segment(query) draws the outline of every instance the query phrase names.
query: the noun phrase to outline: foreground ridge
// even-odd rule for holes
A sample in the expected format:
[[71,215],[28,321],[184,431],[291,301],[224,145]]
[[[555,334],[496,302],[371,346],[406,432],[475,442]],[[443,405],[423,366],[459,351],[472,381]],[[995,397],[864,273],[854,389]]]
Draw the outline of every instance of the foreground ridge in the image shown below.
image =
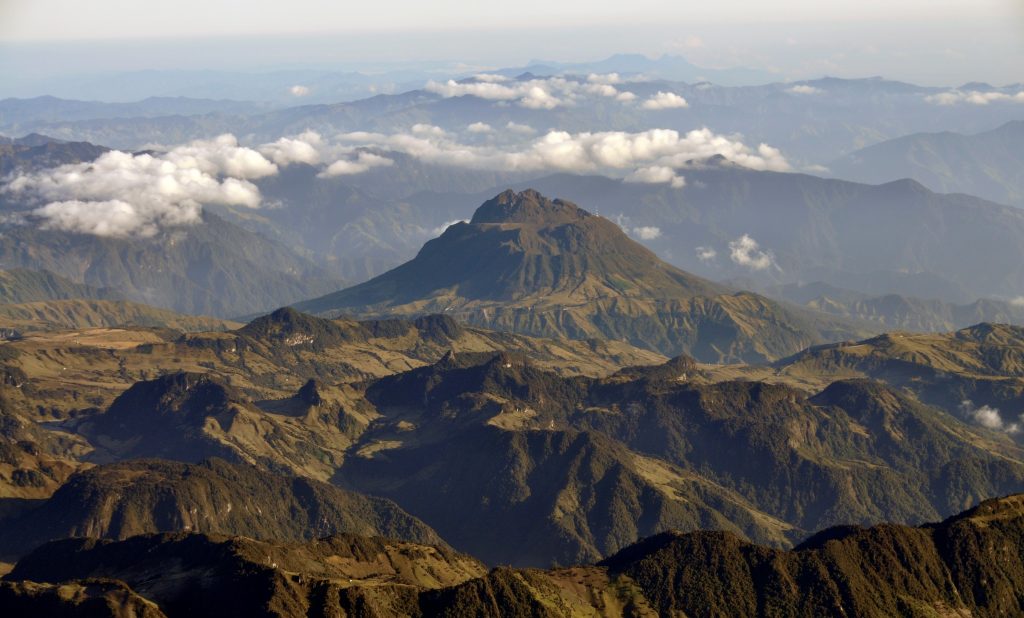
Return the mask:
[[[824,530],[793,550],[779,550],[748,543],[728,532],[661,533],[630,546],[594,565],[544,570],[500,567],[487,572],[472,558],[441,548],[375,538],[340,536],[303,543],[268,543],[242,538],[181,534],[145,535],[121,541],[74,539],[49,543],[22,559],[0,585],[0,611],[51,608],[59,598],[69,613],[89,595],[106,601],[106,608],[94,605],[94,616],[128,615],[126,606],[146,609],[141,615],[161,616],[145,602],[152,601],[167,616],[220,616],[225,610],[255,616],[479,616],[492,615],[561,617],[582,616],[998,616],[1018,614],[1024,600],[1024,494],[984,502],[943,522],[916,527],[885,524],[869,528],[843,527]],[[59,583],[64,595],[53,592]]]

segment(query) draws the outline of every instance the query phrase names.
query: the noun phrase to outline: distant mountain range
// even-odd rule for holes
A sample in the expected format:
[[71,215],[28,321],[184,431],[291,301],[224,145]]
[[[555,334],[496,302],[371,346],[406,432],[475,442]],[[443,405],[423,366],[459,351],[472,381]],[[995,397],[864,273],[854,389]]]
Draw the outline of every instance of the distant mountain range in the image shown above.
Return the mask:
[[480,206],[469,223],[457,223],[426,245],[412,261],[358,286],[295,305],[299,310],[324,314],[404,316],[438,312],[492,328],[539,336],[565,336],[576,339],[598,337],[618,339],[672,356],[684,352],[712,362],[777,358],[817,342],[843,338],[858,331],[858,326],[774,303],[754,294],[736,292],[674,268],[631,239],[613,221],[593,215],[568,202],[549,199],[532,190],[516,193],[508,190]]
[[[718,159],[680,171],[689,184],[680,190],[663,185],[646,185],[594,176],[557,175],[529,181],[528,185],[544,193],[579,202],[628,228],[656,227],[656,236],[643,243],[675,265],[705,277],[719,280],[745,276],[765,284],[817,281],[874,295],[897,294],[963,304],[982,298],[1012,299],[1024,293],[1024,211],[963,195],[940,195],[909,179],[881,185],[866,185],[799,174],[752,171]],[[757,243],[757,251],[735,253],[744,234]],[[466,204],[480,199],[480,195],[460,198]],[[753,264],[751,258],[766,255],[760,264]]]
[[[12,139],[0,138],[0,178],[4,178],[18,170],[25,172],[40,170],[70,163],[93,160],[110,149],[85,142],[68,143],[38,134],[30,134],[23,137]],[[0,195],[0,200],[5,199]]]
[[[1013,300],[1024,293],[1023,217],[1019,211],[965,196],[935,194],[908,180],[874,186],[802,175],[752,171],[718,158],[694,162],[676,171],[689,182],[684,188],[626,182],[605,177],[562,174],[526,180],[521,173],[483,173],[422,162],[407,155],[386,153],[396,164],[357,176],[331,179],[317,178],[318,167],[297,164],[257,183],[269,207],[259,210],[212,207],[205,214],[208,223],[148,240],[105,239],[8,224],[7,248],[0,239],[0,265],[51,270],[78,282],[115,288],[123,298],[180,311],[230,317],[252,314],[338,287],[338,279],[360,282],[411,258],[423,242],[452,222],[468,218],[480,203],[510,185],[519,189],[531,187],[578,202],[614,221],[668,262],[709,279],[742,281],[755,291],[817,280],[833,287],[862,292],[853,305],[826,295],[815,308],[840,316],[881,322],[885,327],[946,330],[981,321],[1019,321]],[[78,161],[103,152],[101,148],[38,137],[21,140],[0,162],[21,169]],[[746,237],[757,244],[760,263],[737,261],[730,246]],[[176,256],[160,271],[143,266],[158,251]],[[26,206],[4,194],[5,208],[14,213]],[[916,299],[935,299],[959,308]]]
[[728,282],[736,287],[753,290],[771,297],[839,316],[880,323],[885,329],[927,332],[945,332],[959,329],[983,322],[1024,325],[1024,303],[1018,301],[1010,302],[985,299],[962,305],[935,300],[895,294],[877,296],[821,283],[762,286],[748,278]]
[[[445,83],[447,76],[427,75],[376,94],[365,91],[364,98],[296,98],[287,96],[288,85],[277,89],[293,106],[270,108],[233,101],[156,98],[128,104],[100,104],[78,101],[0,100],[0,133],[13,136],[35,131],[70,141],[86,141],[134,151],[150,144],[174,144],[227,132],[255,141],[269,141],[310,129],[329,135],[353,131],[406,132],[416,123],[434,124],[454,134],[464,133],[468,124],[480,121],[499,128],[512,122],[542,131],[639,131],[657,127],[685,132],[705,127],[724,135],[741,134],[745,142],[754,147],[763,142],[780,149],[797,168],[827,165],[838,157],[886,140],[922,132],[950,131],[977,133],[1020,118],[1016,104],[974,105],[939,105],[927,99],[949,91],[877,78],[857,79],[826,78],[797,82],[736,86],[724,85],[703,69],[687,68],[684,61],[670,57],[653,63],[665,68],[665,76],[627,70],[637,64],[627,57],[615,62],[567,67],[567,78],[585,84],[589,72],[622,69],[620,89],[632,92],[642,101],[660,92],[671,92],[685,99],[689,106],[655,112],[598,97],[584,106],[559,106],[552,109],[537,109],[472,96],[446,97],[423,88],[429,79]],[[562,70],[538,65],[505,71],[512,81],[542,78]],[[26,111],[37,107],[50,113]],[[228,96],[239,97],[237,89]]]
[[985,132],[969,135],[947,131],[939,133],[917,133],[885,141],[851,153],[828,164],[830,173],[842,178],[876,184],[903,178],[913,178],[933,190],[946,193],[966,193],[1000,203],[1024,208],[1024,121],[1016,120]]
[[36,271],[25,269],[0,270],[0,329],[5,329],[8,335],[37,331],[123,326],[161,327],[187,331],[212,331],[238,327],[239,324],[214,318],[181,314],[139,303],[123,300],[120,292],[110,288],[98,288],[76,283],[47,271]]
[[0,239],[0,262],[3,266],[47,270],[89,285],[116,289],[128,299],[181,312],[229,317],[266,310],[335,287],[338,281],[312,263],[279,244],[229,223],[210,213],[204,213],[203,223],[152,238],[134,239],[112,238],[52,230],[43,230],[24,225],[9,225]]

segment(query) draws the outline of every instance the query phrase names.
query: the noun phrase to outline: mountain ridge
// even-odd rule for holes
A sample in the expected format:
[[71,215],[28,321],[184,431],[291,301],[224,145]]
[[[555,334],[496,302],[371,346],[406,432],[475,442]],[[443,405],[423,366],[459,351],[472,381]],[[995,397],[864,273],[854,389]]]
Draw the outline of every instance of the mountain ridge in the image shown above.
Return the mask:
[[621,339],[671,356],[686,352],[709,360],[763,359],[844,333],[857,332],[854,325],[779,305],[751,293],[735,292],[666,264],[649,250],[629,239],[616,224],[562,200],[551,200],[530,189],[519,193],[506,191],[481,205],[470,223],[454,223],[437,239],[427,242],[414,259],[363,284],[295,305],[300,310],[326,314],[403,315],[434,311],[450,314],[472,323],[527,334],[577,338],[599,336]]

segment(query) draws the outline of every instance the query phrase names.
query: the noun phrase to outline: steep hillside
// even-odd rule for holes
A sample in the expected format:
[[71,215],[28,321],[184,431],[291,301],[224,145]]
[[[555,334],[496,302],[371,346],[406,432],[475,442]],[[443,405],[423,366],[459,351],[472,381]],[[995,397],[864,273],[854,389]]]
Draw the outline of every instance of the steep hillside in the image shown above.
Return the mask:
[[[995,416],[988,424],[993,429],[1008,431],[1024,407],[1024,327],[983,323],[951,333],[929,334],[893,333],[857,342],[849,342],[815,347],[778,362],[769,372],[780,378],[822,384],[839,377],[869,377],[912,392],[924,402],[941,407],[951,414],[972,422],[979,422],[975,415],[977,410],[988,407]],[[748,375],[756,379],[765,373],[754,369]]]
[[76,299],[33,302],[13,304],[0,304],[0,328],[13,329],[23,333],[30,331],[75,330],[98,328],[132,326],[166,328],[187,332],[206,331],[221,331],[239,327],[238,323],[210,317],[186,315],[167,310],[128,301],[82,300]]
[[[387,496],[434,527],[453,545],[492,562],[543,565],[545,555],[564,565],[612,552],[671,517],[686,529],[726,527],[781,546],[802,537],[807,531],[839,523],[883,521],[921,522],[945,516],[988,496],[1024,490],[1024,452],[1006,437],[972,429],[942,411],[925,406],[879,384],[864,381],[838,382],[812,398],[790,387],[749,382],[705,383],[698,365],[677,362],[659,369],[632,369],[604,379],[558,378],[512,356],[455,358],[376,381],[365,393],[379,415],[352,447],[336,481],[355,489]],[[523,521],[535,522],[524,533]]]
[[1024,173],[1020,172],[1024,164],[1024,121],[1015,120],[985,132],[968,135],[946,131],[938,133],[917,133],[884,141],[848,154],[828,164],[831,173],[838,177],[862,182],[881,183],[903,178],[913,178],[935,191],[946,193],[965,193],[1004,204],[1024,207]]
[[888,330],[928,332],[946,332],[960,329],[983,322],[1004,323],[1024,325],[1024,304],[983,298],[970,303],[959,304],[898,294],[875,295],[838,287],[821,282],[762,286],[746,277],[729,283],[767,296],[838,316],[877,323]]
[[209,457],[221,457],[261,466],[267,469],[326,480],[343,461],[348,447],[373,416],[373,411],[355,409],[345,389],[330,389],[325,393],[313,383],[287,400],[266,403],[263,409],[222,380],[205,374],[175,373],[149,381],[138,382],[117,398],[104,413],[80,419],[72,425],[75,431],[88,437],[98,450],[91,459],[101,461],[155,457],[195,463]]
[[181,312],[229,317],[267,310],[331,288],[337,285],[325,272],[281,245],[206,213],[201,224],[151,238],[133,239],[110,238],[52,230],[43,230],[23,225],[8,225],[0,239],[0,264],[54,272],[66,278],[92,286],[116,289],[128,299]]
[[626,236],[615,223],[588,213],[568,202],[547,199],[533,190],[517,193],[507,191],[479,207],[471,221],[450,226],[441,237],[427,243],[414,260],[358,286],[296,305],[301,310],[324,314],[411,315],[437,311],[496,329],[540,336],[599,337],[623,340],[670,356],[685,352],[707,361],[770,359],[823,340],[841,338],[859,330],[857,325],[781,305],[754,294],[735,292],[674,268]]
[[108,288],[99,288],[77,283],[48,271],[36,271],[19,268],[7,270],[0,270],[0,304],[15,304],[45,301],[78,299],[91,300],[121,300],[122,298],[116,291]]
[[[31,134],[24,137],[7,141],[0,140],[0,179],[16,171],[31,171],[54,167],[65,164],[93,160],[110,149],[87,142],[67,142],[36,134]],[[3,115],[0,111],[0,123],[3,119]]]
[[[301,546],[259,544],[248,540],[198,536],[144,536],[117,542],[69,540],[43,546],[19,562],[0,587],[0,608],[11,608],[9,589],[39,590],[67,580],[72,588],[85,578],[118,578],[92,594],[110,590],[155,601],[168,616],[220,616],[226,611],[258,615],[296,616],[341,614],[371,617],[482,616],[492,615],[545,617],[764,616],[976,616],[980,618],[1015,615],[1024,602],[1024,561],[1018,549],[1024,528],[1024,497],[1017,495],[989,501],[945,521],[916,528],[887,524],[871,528],[844,527],[825,530],[794,550],[784,551],[751,544],[727,532],[663,533],[647,538],[592,566],[548,570],[497,568],[487,573],[467,559],[427,547],[404,545],[398,562],[394,543],[342,536]],[[41,608],[47,599],[21,599],[22,607]]]
[[124,583],[106,580],[86,580],[56,584],[42,584],[27,581],[11,582],[0,582],[0,607],[8,616],[45,616],[57,618],[167,618],[156,605],[135,593]]
[[87,537],[122,539],[139,534],[178,531],[198,532],[287,541],[307,540],[342,533],[370,536],[384,536],[411,542],[444,545],[443,541],[434,531],[387,500],[364,496],[311,480],[275,474],[249,466],[213,459],[194,465],[158,460],[138,460],[92,468],[74,475],[47,500],[13,517],[3,518],[0,534],[0,557],[18,556],[48,541],[70,537]]
[[178,533],[174,535],[145,535],[121,541],[75,539],[47,544],[21,560],[19,566],[6,577],[6,581],[58,582],[95,578],[122,580],[140,595],[156,603],[168,616],[278,616],[337,615],[339,611],[365,616],[393,616],[415,611],[418,591],[454,585],[485,574],[487,569],[474,559],[443,548],[385,539],[341,535],[303,543],[263,542],[242,538]]
[[22,373],[32,389],[0,386],[9,403],[29,418],[67,418],[89,408],[103,409],[136,382],[182,371],[209,374],[245,394],[247,399],[285,405],[311,379],[326,386],[377,377],[436,362],[450,350],[461,352],[496,352],[516,349],[544,367],[564,375],[605,375],[629,365],[655,364],[665,361],[663,356],[621,342],[600,340],[576,341],[534,338],[469,327],[444,316],[426,316],[411,321],[395,319],[373,321],[327,320],[284,309],[262,317],[235,331],[182,334],[178,331],[147,328],[100,328],[55,332],[26,332],[23,337],[3,344],[2,365]]
[[12,404],[7,395],[10,390],[32,390],[25,373],[6,367],[2,372],[2,386],[0,390],[0,501],[8,499],[6,506],[0,506],[0,516],[5,514],[6,507],[17,508],[20,500],[45,498],[51,494],[65,479],[82,466],[79,460],[91,450],[86,441],[79,436],[57,431],[50,431],[36,424],[30,415],[22,413]]

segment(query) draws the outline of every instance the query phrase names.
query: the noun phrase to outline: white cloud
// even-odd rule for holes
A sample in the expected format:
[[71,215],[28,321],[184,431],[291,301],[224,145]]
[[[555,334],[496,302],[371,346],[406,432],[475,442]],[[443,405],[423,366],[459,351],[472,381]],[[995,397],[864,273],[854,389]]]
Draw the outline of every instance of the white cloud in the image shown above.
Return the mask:
[[182,205],[176,208],[148,209],[145,205],[139,207],[121,200],[91,201],[70,200],[50,203],[33,211],[33,215],[41,219],[40,228],[58,230],[108,237],[150,237],[158,233],[161,225],[186,225],[198,222],[201,217],[199,204]]
[[446,135],[422,134],[387,134],[359,132],[340,135],[339,139],[355,147],[373,147],[398,151],[433,163],[479,169],[526,171],[555,170],[577,172],[598,172],[606,170],[635,170],[651,167],[683,168],[692,160],[706,159],[719,154],[736,163],[753,169],[782,171],[789,170],[789,164],[777,149],[761,144],[755,149],[746,145],[736,136],[717,135],[704,127],[684,134],[668,129],[655,129],[634,133],[621,132],[573,133],[562,131],[551,131],[530,141],[519,148],[469,145],[461,143]]
[[506,129],[514,133],[525,135],[531,135],[537,132],[533,127],[525,124],[516,123],[510,120],[506,125]]
[[311,91],[308,87],[301,85],[294,85],[289,88],[289,93],[296,97],[303,97],[309,95]]
[[283,137],[274,142],[260,146],[258,150],[276,164],[281,166],[285,166],[295,163],[314,165],[320,161],[320,150],[323,146],[323,141],[320,135],[313,131],[307,131],[294,138]]
[[663,184],[669,184],[674,188],[681,188],[685,186],[685,178],[676,174],[675,170],[670,167],[664,166],[650,166],[637,169],[625,178],[625,182],[634,183]]
[[564,104],[565,102],[554,96],[547,90],[540,86],[535,86],[528,89],[522,99],[520,99],[519,104],[526,108],[535,109],[542,109],[549,110]]
[[616,100],[626,103],[636,100],[637,96],[635,93],[628,91],[621,91],[616,96]]
[[175,147],[158,158],[168,161],[183,169],[195,168],[212,175],[221,175],[238,178],[253,179],[275,174],[278,170],[277,166],[254,149],[239,146],[236,138],[228,133],[209,140],[196,140],[186,145]]
[[609,84],[588,84],[584,89],[587,93],[605,97],[616,97],[620,92],[613,86]]
[[199,140],[158,155],[108,151],[92,162],[65,165],[16,178],[5,187],[5,191],[31,194],[47,203],[33,210],[30,215],[44,228],[115,237],[155,235],[162,226],[178,226],[198,223],[201,219],[201,205],[216,203],[256,208],[261,204],[259,190],[248,180],[276,174],[278,167],[256,150],[239,146],[233,135],[223,135],[212,140]]
[[[1015,434],[1021,431],[1021,423],[1006,423],[1003,419],[998,409],[985,405],[976,408],[971,400],[963,400],[960,405],[960,410],[968,419],[981,426],[992,430],[1004,432],[1010,434]],[[1022,415],[1020,421],[1024,423],[1024,415]]]
[[659,91],[654,95],[646,100],[641,106],[644,110],[659,110],[689,107],[687,101],[680,95],[670,92]]
[[355,175],[363,173],[373,168],[393,165],[394,161],[388,158],[368,152],[360,152],[355,160],[348,160],[344,159],[336,161],[330,165],[317,176],[322,178],[333,177],[345,175]]
[[468,223],[468,220],[464,219],[460,219],[456,220],[452,220],[445,222],[434,228],[425,230],[426,234],[431,238],[439,236],[445,232],[447,228],[458,223]]
[[1024,296],[1018,296],[1013,298],[1009,301],[1011,305],[1018,307],[1024,307]]
[[824,93],[822,89],[809,85],[801,84],[799,85],[795,85],[787,89],[787,92],[803,95],[814,95]]
[[509,81],[510,78],[506,76],[498,74],[492,74],[482,73],[474,76],[474,79],[480,82],[491,83],[497,83]]
[[699,261],[706,263],[713,261],[717,256],[717,251],[710,247],[700,246],[696,248],[696,254]]
[[442,137],[446,134],[445,130],[438,126],[421,123],[412,126],[412,133],[423,136],[429,136]]
[[587,81],[596,84],[608,84],[613,85],[621,83],[621,78],[619,74],[612,72],[614,73],[602,74],[591,73],[587,77]]
[[775,264],[773,256],[771,252],[761,250],[758,243],[748,234],[745,234],[735,240],[729,242],[730,258],[736,264],[755,270],[765,270],[771,267]]
[[493,128],[489,124],[482,122],[476,122],[468,125],[467,130],[472,133],[489,133],[493,132]]
[[596,75],[589,76],[586,81],[561,77],[551,77],[517,81],[489,76],[483,80],[481,75],[474,80],[458,82],[454,80],[443,82],[429,81],[424,89],[447,98],[465,96],[471,96],[493,101],[514,102],[523,107],[548,110],[576,104],[581,97],[605,97],[625,101],[630,97],[618,98],[620,94],[613,84],[620,80],[616,74]]
[[653,226],[643,226],[639,227],[634,227],[631,231],[633,235],[643,240],[652,240],[658,238],[662,235],[660,228]]
[[963,103],[975,105],[987,105],[992,102],[1002,101],[1009,102],[1024,103],[1024,91],[1012,94],[996,91],[983,92],[979,91],[970,91],[952,90],[950,91],[926,96],[925,100],[930,103],[946,106],[957,105]]

